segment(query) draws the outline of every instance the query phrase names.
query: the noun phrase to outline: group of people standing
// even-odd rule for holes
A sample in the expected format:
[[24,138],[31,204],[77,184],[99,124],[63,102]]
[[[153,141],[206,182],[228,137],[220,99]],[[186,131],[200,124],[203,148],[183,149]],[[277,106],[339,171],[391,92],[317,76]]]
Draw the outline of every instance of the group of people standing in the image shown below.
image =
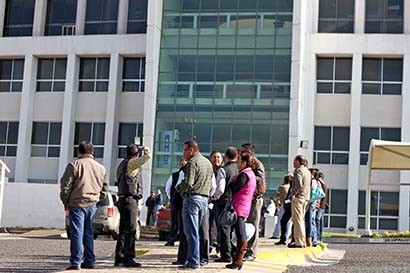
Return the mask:
[[[259,224],[263,201],[262,197],[265,192],[265,181],[264,166],[254,155],[254,146],[249,143],[245,143],[238,149],[234,147],[228,147],[223,156],[220,151],[213,151],[208,159],[201,154],[196,140],[184,142],[184,158],[180,163],[180,170],[172,174],[168,180],[165,188],[171,204],[171,216],[172,220],[171,231],[166,245],[172,246],[179,236],[179,245],[177,259],[173,264],[179,264],[181,268],[196,269],[209,263],[211,228],[215,221],[217,229],[217,247],[222,256],[214,261],[227,263],[226,268],[241,269],[244,260],[255,260],[258,243]],[[232,206],[236,213],[237,221],[231,226],[221,224],[219,220],[221,215],[228,205]],[[246,230],[247,225],[253,226],[254,233],[248,238]],[[236,239],[236,246],[232,242],[232,231],[234,231]]]
[[[279,245],[286,245],[287,239],[291,236],[291,241],[287,246],[291,248],[298,248],[315,246],[322,241],[322,237],[324,221],[324,213],[326,206],[328,189],[324,179],[324,174],[315,168],[307,168],[308,162],[303,156],[299,155],[294,158],[293,165],[295,169],[293,173],[285,176],[282,183],[278,188],[275,194],[278,199],[279,206],[278,219],[272,238],[280,240],[274,244]],[[319,191],[321,195],[314,194]]]

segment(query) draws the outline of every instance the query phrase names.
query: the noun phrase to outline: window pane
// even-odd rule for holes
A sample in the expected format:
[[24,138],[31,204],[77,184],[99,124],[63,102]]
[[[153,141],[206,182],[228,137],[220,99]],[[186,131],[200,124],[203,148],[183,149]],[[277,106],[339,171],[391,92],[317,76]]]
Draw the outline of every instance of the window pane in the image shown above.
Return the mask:
[[336,80],[351,80],[352,72],[352,59],[350,58],[336,58],[335,77]]
[[368,154],[360,154],[360,165],[367,165],[368,159]]
[[317,153],[317,164],[330,164],[331,162],[330,157],[330,153],[324,153],[321,152]]
[[118,151],[118,158],[125,158],[127,157],[126,150],[125,148],[119,148]]
[[50,81],[45,82],[41,81],[43,82],[37,82],[36,87],[36,91],[41,92],[50,92],[52,89],[52,82]]
[[48,150],[48,157],[59,157],[60,155],[60,147],[49,147]]
[[32,27],[34,15],[34,10],[35,0],[10,0],[6,1],[5,20],[4,24],[5,26],[4,32],[4,36],[31,36],[32,32]]
[[56,59],[55,62],[55,68],[54,75],[54,79],[65,79],[66,77],[66,69],[67,59]]
[[98,58],[97,69],[97,79],[109,79],[110,60],[109,58]]
[[332,150],[335,151],[349,151],[350,127],[333,127],[333,146]]
[[346,228],[346,217],[344,216],[331,216],[330,219],[330,227],[333,228]]
[[365,151],[365,152],[369,151],[369,147],[371,139],[380,139],[379,132],[379,128],[366,128],[362,127],[361,129],[360,144],[360,151]]
[[59,145],[61,141],[61,131],[62,123],[50,123],[50,129],[49,144],[52,144]]
[[19,123],[17,122],[9,122],[8,135],[8,139],[7,143],[10,144],[17,144],[18,135],[18,131]]
[[13,82],[12,84],[11,91],[14,92],[21,92],[22,90],[22,82]]
[[0,79],[3,80],[11,79],[12,65],[13,60],[3,60],[1,61],[0,62]]
[[398,230],[398,220],[396,219],[379,219],[379,229],[384,230],[394,230],[394,231]]
[[342,33],[353,33],[354,24],[353,20],[349,20],[347,21],[337,21],[336,26],[336,30],[333,32]]
[[99,92],[107,92],[108,90],[108,81],[98,81],[100,82],[96,82],[96,91]]
[[38,68],[37,75],[37,79],[52,79],[53,77],[53,73],[54,59],[39,59],[38,62]]
[[336,0],[329,0],[325,1],[321,0],[323,1],[319,1],[319,18],[336,18]]
[[138,92],[139,90],[139,88],[140,82],[123,82],[123,86],[122,91],[127,92]]
[[46,122],[33,122],[32,137],[32,144],[47,144],[48,132],[49,124]]
[[402,71],[403,63],[402,59],[384,59],[383,62],[383,81],[397,81],[401,82],[402,80],[402,76],[403,72]]
[[345,190],[336,190],[332,189],[331,192],[331,213],[334,214],[346,214],[347,212],[347,191]]
[[401,95],[402,91],[402,85],[400,84],[383,84],[383,94],[388,95]]
[[317,150],[321,150],[330,151],[331,147],[331,127],[323,127],[315,126],[314,143],[314,149]]
[[396,141],[401,141],[401,129],[399,128],[381,128],[381,140]]
[[95,73],[96,59],[94,58],[81,58],[80,61],[80,69],[79,78],[82,79],[95,79]]
[[105,133],[105,124],[103,123],[94,123],[93,126],[93,137],[92,141],[94,145],[104,145]]
[[[337,16],[339,19],[342,18],[353,18],[354,16],[354,0],[338,0],[337,3]],[[322,0],[321,2],[323,2]]]
[[81,141],[90,141],[91,139],[91,123],[76,123],[75,131],[74,144],[74,145],[78,145]]
[[65,84],[64,80],[63,82],[58,81],[60,82],[54,82],[53,85],[53,91],[56,92],[64,92],[65,90]]
[[147,4],[148,0],[129,0],[128,11],[128,20],[145,20],[146,22],[147,14]]
[[140,71],[140,65],[141,59],[139,58],[126,58],[124,59],[123,70],[123,79],[139,79],[139,73],[140,75],[139,69]]
[[380,81],[381,79],[381,59],[377,59],[365,58],[364,57],[363,62],[362,80],[367,81]]
[[335,83],[335,88],[334,93],[339,94],[349,94],[351,91],[351,84],[349,83]]
[[1,157],[5,156],[6,148],[6,146],[4,146],[0,145],[0,157]]
[[383,18],[385,9],[384,0],[366,0],[366,19],[372,19],[376,18],[378,19]]
[[17,146],[7,146],[6,149],[6,156],[15,157],[16,155],[17,150]]
[[402,19],[403,17],[403,0],[387,0],[387,10],[386,14],[387,18],[392,19]]
[[24,59],[17,59],[19,60],[14,60],[13,69],[13,79],[18,79],[22,80],[23,79],[24,65]]
[[79,84],[79,91],[82,92],[80,91],[89,92],[94,92],[95,84],[95,82],[94,81],[90,81],[84,82],[86,81],[80,81]]
[[337,153],[333,153],[332,156],[332,164],[340,164],[347,165],[349,162],[349,154],[345,153],[347,154]]
[[10,82],[0,82],[0,92],[10,92]]
[[104,150],[104,148],[100,147],[94,147],[94,154],[95,158],[103,158]]
[[32,146],[31,149],[31,156],[34,157],[46,157],[47,151],[47,147],[45,146]]
[[399,193],[397,192],[380,192],[379,214],[379,215],[384,216],[399,216]]
[[366,191],[359,191],[358,208],[358,214],[361,215],[365,215],[366,213]]
[[320,80],[333,80],[333,67],[334,59],[332,58],[318,58],[317,61],[317,79]]
[[137,130],[137,126],[136,124],[126,123],[120,123],[119,129],[118,144],[119,145],[127,145],[134,142]]
[[0,144],[6,144],[7,136],[7,131],[8,123],[6,122],[0,122]]
[[362,86],[362,94],[381,94],[381,85],[377,83],[378,84],[368,83],[363,83]]

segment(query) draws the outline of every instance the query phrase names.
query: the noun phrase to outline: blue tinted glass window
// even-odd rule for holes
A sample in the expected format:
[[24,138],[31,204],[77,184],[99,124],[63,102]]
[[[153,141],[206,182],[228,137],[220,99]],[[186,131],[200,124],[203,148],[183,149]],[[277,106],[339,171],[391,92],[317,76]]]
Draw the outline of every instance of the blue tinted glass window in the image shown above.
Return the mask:
[[6,6],[4,28],[4,36],[32,36],[32,28],[33,24],[34,12],[35,0],[10,0],[6,2]]
[[115,34],[117,30],[117,26],[118,8],[119,0],[87,0],[86,20],[85,25],[85,34]]
[[77,8],[77,0],[47,0],[47,12],[45,30],[45,35],[74,35],[75,33],[76,16]]

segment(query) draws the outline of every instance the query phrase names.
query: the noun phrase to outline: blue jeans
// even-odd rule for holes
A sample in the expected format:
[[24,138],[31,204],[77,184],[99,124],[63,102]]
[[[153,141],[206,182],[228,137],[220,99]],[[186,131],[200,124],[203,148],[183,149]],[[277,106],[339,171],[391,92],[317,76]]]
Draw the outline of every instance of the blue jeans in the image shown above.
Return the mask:
[[324,215],[325,209],[323,208],[318,208],[318,209],[316,213],[316,220],[317,236],[317,240],[321,242],[322,240],[322,236],[324,224]]
[[184,233],[185,233],[188,245],[188,250],[186,262],[191,267],[200,267],[200,243],[199,228],[202,224],[203,217],[207,216],[207,211],[208,198],[203,196],[197,195],[192,195],[184,197],[182,214],[183,222]]
[[80,265],[82,260],[84,260],[84,263],[91,266],[95,265],[94,244],[94,235],[92,225],[94,215],[96,211],[96,205],[93,205],[85,208],[73,207],[69,207],[70,233],[71,233],[70,244],[70,254],[71,252],[70,261],[71,265]]
[[317,244],[317,238],[316,219],[316,215],[317,209],[316,202],[309,202],[307,211],[305,216],[306,234],[307,237],[311,237],[312,239],[312,244],[315,245]]

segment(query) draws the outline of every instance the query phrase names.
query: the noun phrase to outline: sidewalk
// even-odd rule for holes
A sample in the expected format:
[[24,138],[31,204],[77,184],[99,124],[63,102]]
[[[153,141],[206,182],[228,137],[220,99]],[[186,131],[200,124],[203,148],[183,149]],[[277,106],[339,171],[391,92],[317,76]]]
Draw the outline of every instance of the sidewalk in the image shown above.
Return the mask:
[[[266,272],[275,273],[284,272],[289,265],[299,265],[304,264],[310,260],[320,257],[328,249],[324,246],[319,246],[314,248],[294,249],[289,249],[285,246],[274,246],[275,240],[260,238],[260,245],[256,260],[252,262],[246,262],[243,267],[241,272],[255,272],[262,273]],[[142,268],[136,270],[140,272],[165,272],[186,271],[171,263],[176,260],[177,250],[177,244],[173,247],[164,247],[165,242],[153,241],[138,241],[136,247],[136,251],[139,256],[135,259],[142,264]],[[97,260],[97,268],[93,270],[87,270],[87,272],[110,272],[114,273],[127,272],[135,272],[136,269],[119,268],[113,267],[113,257],[104,257]],[[213,251],[211,254],[211,263],[194,272],[233,272],[229,269],[225,269],[225,263],[214,263],[213,260],[217,257]]]

